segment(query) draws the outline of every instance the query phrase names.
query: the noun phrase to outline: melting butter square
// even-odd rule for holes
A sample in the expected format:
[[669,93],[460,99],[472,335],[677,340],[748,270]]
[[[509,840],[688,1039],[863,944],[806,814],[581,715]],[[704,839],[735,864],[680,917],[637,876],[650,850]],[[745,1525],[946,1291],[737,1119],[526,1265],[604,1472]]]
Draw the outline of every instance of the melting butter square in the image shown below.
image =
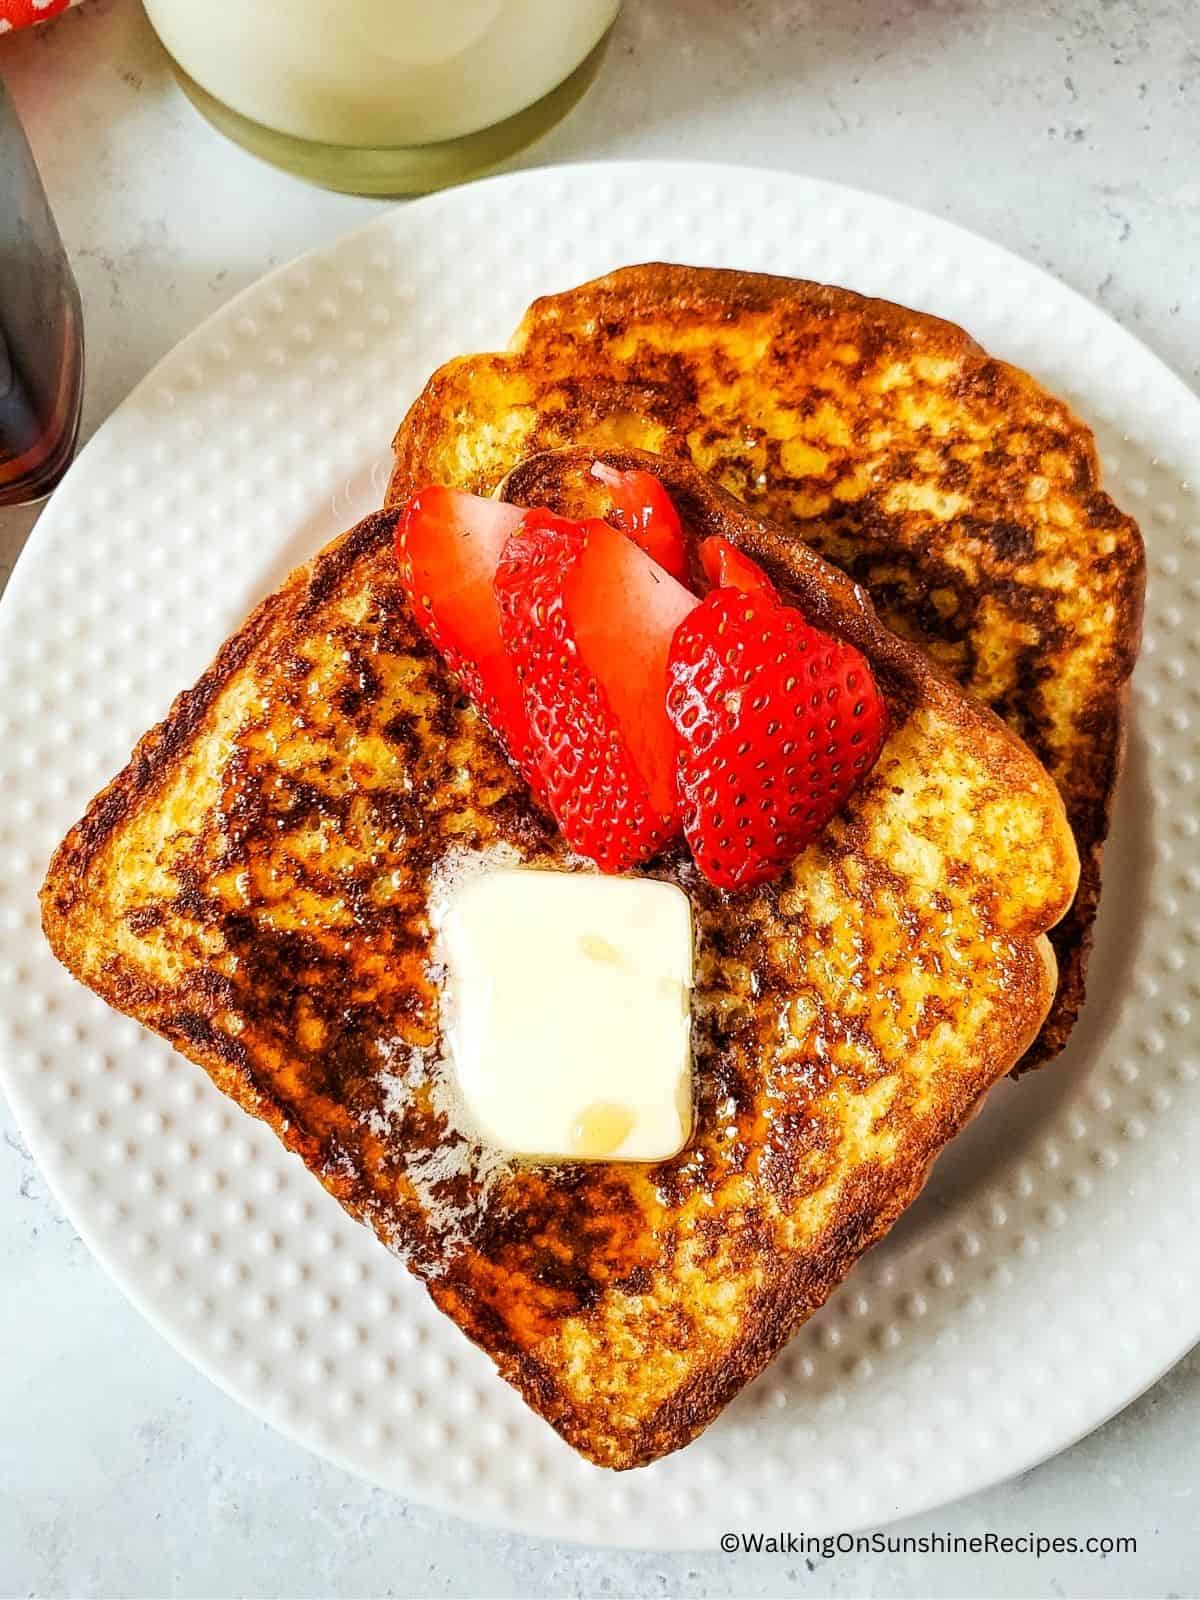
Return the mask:
[[439,932],[447,976],[442,1029],[463,1102],[478,1136],[501,1149],[529,1157],[653,1161],[673,1156],[687,1141],[691,1130],[690,992],[693,979],[693,942],[690,902],[679,888],[656,880],[507,868],[469,876],[453,890],[441,915]]

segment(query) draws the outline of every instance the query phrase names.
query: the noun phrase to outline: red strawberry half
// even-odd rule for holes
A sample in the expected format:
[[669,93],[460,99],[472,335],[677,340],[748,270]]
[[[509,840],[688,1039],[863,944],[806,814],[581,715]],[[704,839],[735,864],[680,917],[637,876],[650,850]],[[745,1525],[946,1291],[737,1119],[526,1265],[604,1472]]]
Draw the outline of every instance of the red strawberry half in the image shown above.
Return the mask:
[[615,525],[633,540],[661,567],[684,585],[689,581],[687,550],[679,515],[661,482],[650,473],[637,469],[621,471],[597,460],[591,468],[592,476],[604,484],[611,494]]
[[606,872],[624,871],[660,848],[678,829],[674,733],[666,713],[669,650],[677,627],[699,602],[630,540],[603,522],[573,523],[534,510],[505,545],[495,579],[504,643],[516,664],[534,746],[550,807],[569,842]]
[[541,793],[515,666],[503,647],[494,578],[502,550],[524,515],[520,508],[453,489],[433,486],[421,490],[408,503],[396,529],[395,544],[401,579],[417,622],[446,660],[528,781]]
[[668,712],[679,737],[679,784],[685,833],[700,870],[717,886],[733,890],[772,879],[830,820],[875,762],[885,733],[886,711],[868,666],[859,650],[812,627],[798,610],[778,603],[771,594],[724,587],[713,590],[679,627],[670,648]]

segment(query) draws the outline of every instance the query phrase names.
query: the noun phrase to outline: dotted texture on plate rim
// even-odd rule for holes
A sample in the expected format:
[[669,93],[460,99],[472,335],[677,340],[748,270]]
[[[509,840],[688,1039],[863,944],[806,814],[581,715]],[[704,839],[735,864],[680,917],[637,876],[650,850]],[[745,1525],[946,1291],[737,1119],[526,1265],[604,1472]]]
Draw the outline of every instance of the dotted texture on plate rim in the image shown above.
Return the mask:
[[[1200,879],[1193,785],[1200,759],[1200,403],[1126,333],[1047,276],[957,229],[881,200],[798,178],[710,167],[615,164],[517,174],[405,207],[262,281],[183,342],[135,391],[88,446],[43,515],[0,606],[0,714],[3,718],[0,1062],[5,1087],[42,1168],[87,1242],[150,1319],[230,1393],[311,1448],[407,1496],[519,1528],[617,1544],[699,1547],[732,1523],[842,1530],[920,1511],[1016,1472],[1066,1444],[1142,1389],[1200,1335],[1200,1173],[1193,1156],[1200,1138]],[[1066,1057],[1018,1085],[1004,1084],[937,1167],[927,1194],[763,1375],[694,1446],[648,1469],[616,1477],[581,1461],[527,1409],[366,1229],[355,1224],[265,1129],[223,1099],[199,1070],[66,977],[41,943],[35,894],[49,853],[86,802],[249,609],[298,562],[382,498],[391,433],[433,367],[454,353],[503,347],[527,301],[625,263],[657,258],[781,272],[838,282],[959,320],[994,353],[1027,366],[1095,425],[1109,488],[1145,531],[1150,575],[1144,655],[1134,682],[1129,759],[1109,852],[1089,1005]],[[521,217],[520,250],[494,250]]]

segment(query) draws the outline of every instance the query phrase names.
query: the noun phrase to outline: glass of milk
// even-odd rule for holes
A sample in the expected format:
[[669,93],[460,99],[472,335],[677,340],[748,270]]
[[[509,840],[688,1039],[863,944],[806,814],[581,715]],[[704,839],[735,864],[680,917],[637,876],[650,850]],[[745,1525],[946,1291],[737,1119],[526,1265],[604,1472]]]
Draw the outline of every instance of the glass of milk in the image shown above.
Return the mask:
[[145,8],[189,97],[216,126],[256,154],[325,186],[362,193],[397,194],[422,192],[465,178],[509,156],[560,118],[586,88],[621,0],[336,0],[254,0],[250,4],[187,0],[145,0]]

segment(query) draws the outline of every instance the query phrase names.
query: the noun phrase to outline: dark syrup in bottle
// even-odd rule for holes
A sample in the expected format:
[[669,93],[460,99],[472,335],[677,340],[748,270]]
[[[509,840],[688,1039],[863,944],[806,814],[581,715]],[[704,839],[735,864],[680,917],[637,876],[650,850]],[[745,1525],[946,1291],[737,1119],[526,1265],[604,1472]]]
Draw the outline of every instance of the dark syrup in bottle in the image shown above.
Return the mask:
[[8,97],[0,83],[0,504],[19,504],[40,498],[52,489],[71,459],[78,431],[83,369],[82,319],[77,288],[24,135]]

